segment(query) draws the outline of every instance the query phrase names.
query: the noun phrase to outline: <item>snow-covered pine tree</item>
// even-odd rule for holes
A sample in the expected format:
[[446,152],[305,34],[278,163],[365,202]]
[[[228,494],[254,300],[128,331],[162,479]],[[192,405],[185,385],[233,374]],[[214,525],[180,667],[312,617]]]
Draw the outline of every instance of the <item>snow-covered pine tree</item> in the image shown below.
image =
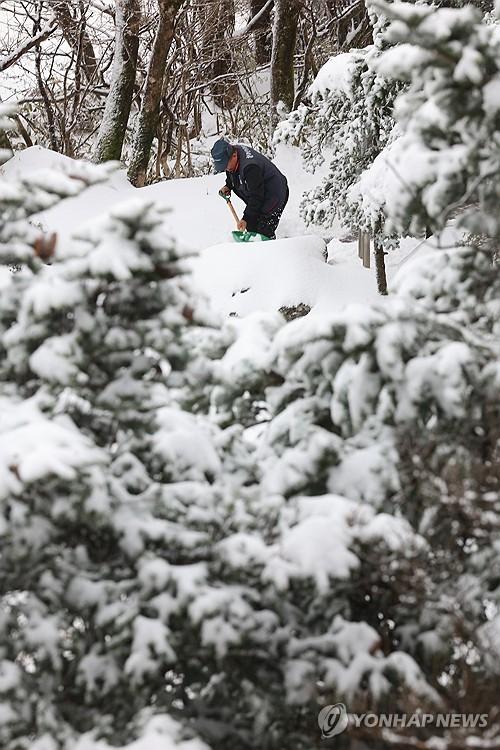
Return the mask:
[[[487,251],[460,247],[438,255],[431,267],[427,257],[407,270],[393,296],[382,308],[351,308],[330,318],[308,318],[282,327],[274,341],[274,355],[261,360],[261,373],[252,373],[248,383],[268,381],[266,404],[271,419],[253,426],[247,435],[256,445],[260,495],[247,503],[246,527],[222,543],[237,581],[259,591],[260,601],[275,614],[283,641],[275,656],[268,656],[283,677],[284,701],[279,683],[270,683],[266,699],[266,720],[278,715],[294,721],[295,748],[311,738],[308,722],[321,704],[344,700],[351,710],[388,710],[402,714],[420,709],[488,713],[494,704],[499,600],[498,578],[500,529],[495,514],[500,507],[500,477],[498,473],[498,426],[500,390],[498,343],[491,335],[498,325],[499,276],[493,276]],[[240,371],[231,348],[227,357],[244,393],[245,361]],[[458,729],[447,737],[457,743],[465,738]],[[351,727],[348,737],[364,739],[364,734]],[[383,742],[383,736],[370,731],[370,739]],[[436,730],[430,726],[424,736],[429,740]]]
[[[183,560],[183,547],[198,558],[204,534],[191,530],[184,539],[179,516],[198,500],[194,523],[209,528],[209,513],[194,480],[215,475],[218,465],[217,455],[195,420],[169,405],[164,381],[174,368],[184,373],[170,384],[179,395],[195,383],[202,394],[204,373],[197,352],[187,353],[194,341],[177,342],[180,325],[196,320],[195,304],[177,281],[169,281],[182,263],[152,206],[130,207],[89,230],[90,251],[83,245],[59,248],[56,238],[45,238],[32,216],[106,176],[110,169],[74,163],[70,176],[46,170],[15,181],[0,182],[1,262],[19,269],[15,274],[6,268],[0,304],[2,358],[0,395],[3,416],[0,433],[0,532],[2,536],[0,686],[2,701],[1,744],[6,748],[74,749],[82,742],[88,749],[97,735],[109,738],[113,745],[138,736],[137,748],[161,741],[164,747],[204,750],[201,741],[183,740],[184,730],[171,716],[153,714],[151,696],[160,681],[160,693],[169,696],[161,665],[173,659],[166,626],[152,616],[151,605],[140,599],[143,588],[151,599],[157,574],[152,549],[167,544],[174,560]],[[183,477],[178,496],[165,496],[156,477]],[[196,570],[186,564],[178,573],[187,583]],[[150,678],[145,697],[139,685]],[[140,460],[145,453],[151,476]]]
[[[4,487],[4,563],[9,575],[2,580],[2,601],[9,613],[2,623],[6,669],[13,671],[18,654],[24,654],[9,688],[13,707],[4,730],[4,746],[13,749],[34,736],[58,748],[73,748],[82,732],[123,744],[146,732],[153,709],[169,730],[173,747],[183,747],[180,728],[165,714],[176,694],[183,695],[186,687],[176,653],[189,638],[181,613],[189,594],[205,584],[207,551],[222,524],[218,510],[220,463],[210,425],[176,406],[185,393],[202,404],[209,364],[185,328],[196,327],[199,305],[182,275],[185,252],[178,249],[164,227],[164,215],[141,202],[118,208],[90,228],[84,237],[51,266],[38,271],[28,285],[16,274],[11,285],[19,292],[20,302],[4,334],[3,390],[19,402],[19,414],[6,425],[2,438],[12,448],[6,453],[1,475],[14,477]],[[33,440],[14,440],[19,423],[30,434],[22,419],[35,406]],[[74,438],[57,437],[63,425]]]
[[[36,219],[37,214],[54,206],[66,198],[76,196],[89,186],[104,181],[114,168],[114,164],[91,166],[82,162],[73,162],[70,174],[62,170],[40,169],[7,181],[0,176],[0,274],[2,289],[2,304],[0,308],[0,376],[6,363],[1,335],[16,318],[22,293],[45,264],[51,260],[58,246],[58,240],[56,234],[48,234],[41,229]],[[11,119],[16,110],[12,106],[3,104],[0,108],[0,129],[10,129],[16,126]],[[5,150],[0,153],[1,160],[6,161],[10,154]]]
[[[182,726],[188,725],[220,750],[245,742],[251,747],[302,746],[311,739],[311,714],[335,692],[357,703],[367,676],[370,705],[379,705],[384,696],[410,694],[430,705],[438,699],[407,649],[387,649],[383,629],[365,621],[358,593],[365,573],[358,547],[378,543],[389,557],[404,548],[412,563],[422,542],[403,519],[387,520],[369,500],[332,495],[327,475],[343,453],[341,429],[330,429],[322,399],[329,399],[324,384],[302,400],[294,369],[273,400],[275,415],[262,442],[260,477],[252,460],[251,436],[231,427],[221,433],[202,417],[180,410],[176,404],[192,374],[212,369],[191,344],[201,335],[182,335],[197,328],[189,285],[182,277],[183,256],[163,229],[163,218],[151,206],[119,207],[86,234],[87,242],[41,272],[21,296],[19,316],[4,337],[7,354],[6,387],[33,397],[43,423],[23,453],[7,428],[4,441],[11,446],[2,473],[10,479],[3,506],[5,525],[3,601],[9,615],[2,621],[7,695],[11,712],[3,737],[9,750],[33,737],[55,749],[88,746],[129,745],[134,737],[146,738],[162,721],[182,748]],[[314,345],[300,362],[327,366],[329,361]],[[52,438],[42,442],[48,424],[68,429],[73,439]],[[284,347],[275,368],[284,380]],[[200,401],[207,399],[201,377]]]
[[[395,673],[370,674],[367,655],[340,653],[334,639],[304,638],[304,649],[296,648],[300,663],[289,674],[289,687],[295,687],[297,704],[307,707],[312,695],[331,703],[343,697],[352,709],[386,706],[401,713],[423,705],[416,688],[430,685],[446,710],[489,713],[495,702],[495,685],[498,678],[499,537],[500,478],[498,474],[499,352],[497,335],[500,291],[497,271],[491,262],[497,230],[496,174],[486,171],[484,193],[466,213],[470,228],[489,229],[491,241],[480,246],[452,248],[409,265],[395,288],[395,297],[381,308],[353,308],[328,320],[309,319],[288,325],[277,335],[275,358],[263,364],[269,378],[267,401],[272,415],[268,425],[260,427],[258,455],[262,469],[261,486],[268,497],[287,497],[285,530],[298,503],[302,513],[317,514],[326,530],[328,515],[333,519],[328,538],[336,553],[319,602],[309,588],[300,592],[307,611],[316,614],[315,632],[328,629],[331,600],[340,608],[336,613],[354,626],[370,626],[379,638],[369,648],[382,647],[383,657],[410,666],[420,678],[402,690]],[[457,92],[461,76],[436,39],[453,37],[452,48],[461,61],[466,54],[456,42],[474,11],[446,11],[399,4],[389,7],[398,21],[388,33],[406,35],[405,21],[425,13],[425,26],[421,29],[424,51],[419,50],[414,26],[410,37],[415,47],[387,52],[386,73],[391,55],[409,68],[415,61],[426,69],[421,88],[416,76],[412,79],[414,114],[409,121],[411,132],[424,132],[418,147],[427,139],[425,107],[434,89],[456,103],[455,119],[449,115],[448,124],[468,122],[469,103],[477,99],[477,90],[469,83],[466,98]],[[404,191],[401,202],[379,204],[376,211],[400,230],[426,223],[426,203],[418,189],[412,202]],[[456,126],[451,136],[460,154],[489,128],[489,114],[483,111],[469,129]],[[428,147],[429,163],[445,165],[451,144],[444,133]],[[313,546],[325,571],[329,544],[318,535]],[[462,177],[479,192],[481,182],[471,161]],[[354,532],[346,547],[353,557],[341,554],[344,522]],[[462,743],[471,730],[448,732],[447,741]],[[452,191],[446,199],[443,192],[442,208],[456,208]],[[307,632],[310,623],[295,622],[295,633]],[[313,552],[301,558],[303,568],[315,560]],[[494,139],[484,150],[486,162],[495,143]],[[450,161],[451,185],[456,178],[454,162]],[[488,730],[490,738],[499,735],[494,723]],[[343,577],[338,575],[340,561],[347,563]],[[431,55],[429,37],[439,50]],[[481,92],[484,79],[478,78],[475,85]],[[469,22],[472,35],[482,33]],[[370,732],[370,741],[385,739]],[[351,668],[363,681],[352,680]],[[337,627],[330,619],[330,635]],[[432,205],[430,183],[427,203]],[[361,643],[360,633],[351,640]]]
[[[397,21],[389,30],[390,39],[410,37],[413,45],[387,52],[383,70],[388,73],[393,58],[408,71],[421,64],[422,77],[412,76],[410,92],[402,96],[411,116],[399,120],[402,132],[407,126],[416,155],[423,153],[437,170],[439,194],[441,211],[463,206],[466,225],[489,240],[476,246],[451,248],[409,264],[395,285],[393,298],[381,308],[347,310],[329,320],[307,319],[282,328],[274,343],[275,356],[262,361],[262,372],[252,374],[250,383],[268,383],[266,405],[270,412],[269,424],[256,425],[261,488],[274,502],[278,522],[263,524],[275,532],[274,541],[290,567],[275,562],[288,611],[312,613],[294,621],[294,639],[287,647],[296,661],[282,667],[290,699],[303,708],[294,717],[309,715],[317,701],[334,702],[343,698],[352,709],[385,707],[404,713],[435,699],[446,711],[491,713],[498,676],[500,505],[498,430],[500,394],[498,331],[500,287],[492,256],[496,249],[498,181],[494,170],[474,171],[492,164],[496,138],[490,112],[477,108],[469,115],[470,103],[485,98],[484,78],[461,85],[468,50],[456,41],[495,37],[496,28],[484,30],[473,10],[443,11],[406,4],[389,6]],[[412,193],[398,187],[373,209],[398,231],[418,231],[431,218],[433,185],[426,182]],[[427,102],[455,103],[454,113],[443,111],[444,130],[427,129]],[[299,553],[304,574],[299,603],[293,597],[296,584],[286,577]],[[477,154],[460,173],[449,152]],[[417,680],[406,683],[385,664],[405,665]],[[455,744],[470,741],[471,730],[447,732],[445,740]],[[342,643],[367,644],[368,654],[340,649],[336,637],[340,629]],[[388,148],[379,158],[379,175],[387,176]],[[240,564],[245,570],[254,563],[256,544]],[[408,169],[409,182],[429,173]],[[491,740],[500,734],[494,720],[487,732]],[[473,205],[464,207],[465,190],[476,197]],[[410,20],[426,17],[419,34]],[[431,740],[435,731],[430,727],[419,739]],[[371,730],[370,743],[386,740]],[[307,532],[301,540],[299,529],[307,517]],[[358,191],[369,214],[369,197]],[[415,740],[410,729],[400,743]],[[328,549],[335,549],[328,569]],[[444,54],[450,41],[453,57]],[[442,112],[434,105],[428,116]],[[321,561],[314,576],[314,561]],[[292,529],[293,546],[287,544]]]
[[[37,359],[29,360],[40,342],[58,332],[63,342],[82,298],[76,284],[58,277],[45,263],[60,251],[55,237],[44,237],[33,215],[103,179],[110,170],[74,163],[70,175],[44,169],[14,181],[0,180],[0,258],[4,265],[0,309],[2,352],[0,454],[0,533],[2,537],[0,645],[1,747],[52,750],[79,746],[78,730],[97,728],[103,711],[94,718],[85,700],[78,702],[78,685],[98,684],[113,685],[115,677],[112,660],[87,654],[83,643],[91,650],[95,634],[81,614],[90,606],[99,588],[99,564],[111,546],[112,536],[106,524],[86,523],[109,498],[105,490],[111,483],[109,445],[97,447],[91,429],[85,436],[68,416],[52,388],[43,388],[43,378],[37,377]],[[181,726],[168,716],[151,717],[144,711],[138,718],[136,734],[143,735],[143,748],[158,740],[165,747],[204,750],[203,742],[183,743]],[[40,355],[38,366],[50,374],[46,379],[51,386],[50,368],[63,365],[64,345],[51,362]],[[71,606],[71,587],[80,573],[87,585],[74,610]],[[118,589],[126,596],[118,559],[110,561],[117,566]],[[89,658],[81,664],[76,657],[82,650]],[[91,746],[91,736],[81,740],[87,748]],[[112,581],[103,587],[115,591]],[[66,360],[66,375],[71,368]]]
[[384,170],[387,175],[384,186],[384,209],[395,232],[417,234],[425,225],[439,231],[457,211],[460,222],[475,234],[499,237],[497,208],[500,190],[497,173],[500,103],[499,85],[500,75],[499,53],[500,43],[498,23],[487,22],[479,10],[471,6],[457,9],[438,9],[426,4],[376,2],[376,7],[392,21],[383,37],[391,47],[383,52],[377,64],[378,73],[406,87],[396,101],[395,115],[401,135],[379,158],[358,185],[359,200],[363,200],[363,194],[380,182],[377,176]]
[[301,205],[301,213],[306,221],[329,226],[338,219],[344,227],[354,233],[360,228],[377,233],[383,230],[383,215],[371,223],[355,203],[349,200],[349,189],[393,137],[394,121],[392,117],[393,101],[401,85],[378,73],[376,64],[381,52],[388,45],[382,33],[386,23],[385,17],[376,15],[371,11],[374,43],[366,48],[334,56],[322,67],[308,92],[308,103],[304,103],[276,128],[274,142],[288,142],[301,146],[305,164],[313,169],[325,160],[329,161],[328,175],[318,186],[304,195]]

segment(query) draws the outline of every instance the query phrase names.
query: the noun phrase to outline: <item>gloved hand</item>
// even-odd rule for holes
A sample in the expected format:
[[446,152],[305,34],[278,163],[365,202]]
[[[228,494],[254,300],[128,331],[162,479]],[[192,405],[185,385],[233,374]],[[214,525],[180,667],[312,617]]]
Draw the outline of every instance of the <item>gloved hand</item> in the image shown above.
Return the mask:
[[224,185],[219,191],[219,195],[225,199],[226,200],[227,200],[231,197],[231,192],[230,188],[226,185]]

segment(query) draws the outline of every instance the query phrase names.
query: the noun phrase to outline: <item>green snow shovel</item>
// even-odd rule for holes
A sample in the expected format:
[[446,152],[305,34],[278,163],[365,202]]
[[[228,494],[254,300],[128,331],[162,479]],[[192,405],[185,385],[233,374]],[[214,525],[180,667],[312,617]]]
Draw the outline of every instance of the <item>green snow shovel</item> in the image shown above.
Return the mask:
[[246,231],[248,230],[243,231],[233,230],[232,235],[233,239],[237,242],[269,241],[271,238],[256,232]]
[[[270,238],[257,232],[243,231],[236,230],[232,232],[232,238],[237,242],[266,241],[271,239]],[[233,206],[229,196],[225,196],[223,193],[219,193],[225,200],[234,218],[237,226],[239,222],[239,218]]]

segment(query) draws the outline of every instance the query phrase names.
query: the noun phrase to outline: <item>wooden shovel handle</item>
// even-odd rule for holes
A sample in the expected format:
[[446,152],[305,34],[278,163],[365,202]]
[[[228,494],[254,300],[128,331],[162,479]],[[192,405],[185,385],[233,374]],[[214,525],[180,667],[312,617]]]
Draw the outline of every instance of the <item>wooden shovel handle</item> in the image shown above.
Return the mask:
[[234,208],[230,199],[226,201],[236,223],[237,228],[239,223],[239,218]]

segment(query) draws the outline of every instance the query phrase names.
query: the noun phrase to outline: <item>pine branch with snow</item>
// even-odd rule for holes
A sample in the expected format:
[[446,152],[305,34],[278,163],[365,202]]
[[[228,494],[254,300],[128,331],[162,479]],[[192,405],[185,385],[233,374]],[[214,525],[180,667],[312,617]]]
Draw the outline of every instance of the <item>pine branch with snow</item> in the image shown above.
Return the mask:
[[[460,212],[460,222],[473,233],[498,237],[497,207],[499,196],[497,161],[500,100],[498,92],[500,39],[497,24],[486,23],[480,11],[471,6],[453,9],[403,3],[376,2],[376,7],[392,21],[383,36],[392,47],[383,52],[376,66],[380,74],[406,86],[395,102],[395,116],[402,135],[381,157],[386,164],[380,166],[391,171],[393,176],[386,185],[385,212],[393,229],[402,233],[415,233],[427,226],[439,231],[456,212]],[[359,182],[359,194],[365,192],[371,178],[369,174]]]
[[[498,278],[486,251],[460,247],[437,253],[435,265],[425,257],[400,273],[397,295],[379,308],[351,307],[336,316],[304,319],[270,333],[272,355],[259,361],[259,372],[252,372],[241,355],[240,390],[245,393],[245,372],[249,384],[268,382],[263,395],[269,416],[246,430],[248,441],[254,444],[262,496],[255,500],[255,520],[248,499],[246,526],[222,544],[233,551],[233,564],[253,587],[273,586],[279,591],[287,625],[293,620],[294,638],[288,641],[282,664],[288,704],[304,707],[344,699],[353,710],[378,709],[388,701],[401,714],[415,705],[439,706],[446,683],[448,699],[459,694],[465,682],[484,687],[483,711],[487,709],[497,677],[492,661],[493,624],[489,625],[486,601],[492,586],[496,603],[499,590],[480,561],[488,559],[488,570],[498,570],[497,523],[490,510],[499,506],[499,477],[495,467],[499,397],[497,325]],[[234,373],[240,373],[238,343],[226,355]],[[448,570],[457,572],[451,583]]]
[[357,233],[358,227],[381,235],[384,228],[384,214],[367,216],[352,198],[349,191],[362,173],[394,137],[393,103],[401,85],[378,73],[377,62],[386,43],[383,33],[386,23],[385,16],[373,16],[374,32],[374,44],[362,50],[354,50],[334,56],[322,67],[308,91],[308,103],[303,104],[278,126],[274,141],[293,143],[301,146],[305,163],[312,171],[327,157],[329,161],[328,175],[318,186],[304,195],[301,205],[301,212],[306,222],[330,226],[339,219],[343,226]]

